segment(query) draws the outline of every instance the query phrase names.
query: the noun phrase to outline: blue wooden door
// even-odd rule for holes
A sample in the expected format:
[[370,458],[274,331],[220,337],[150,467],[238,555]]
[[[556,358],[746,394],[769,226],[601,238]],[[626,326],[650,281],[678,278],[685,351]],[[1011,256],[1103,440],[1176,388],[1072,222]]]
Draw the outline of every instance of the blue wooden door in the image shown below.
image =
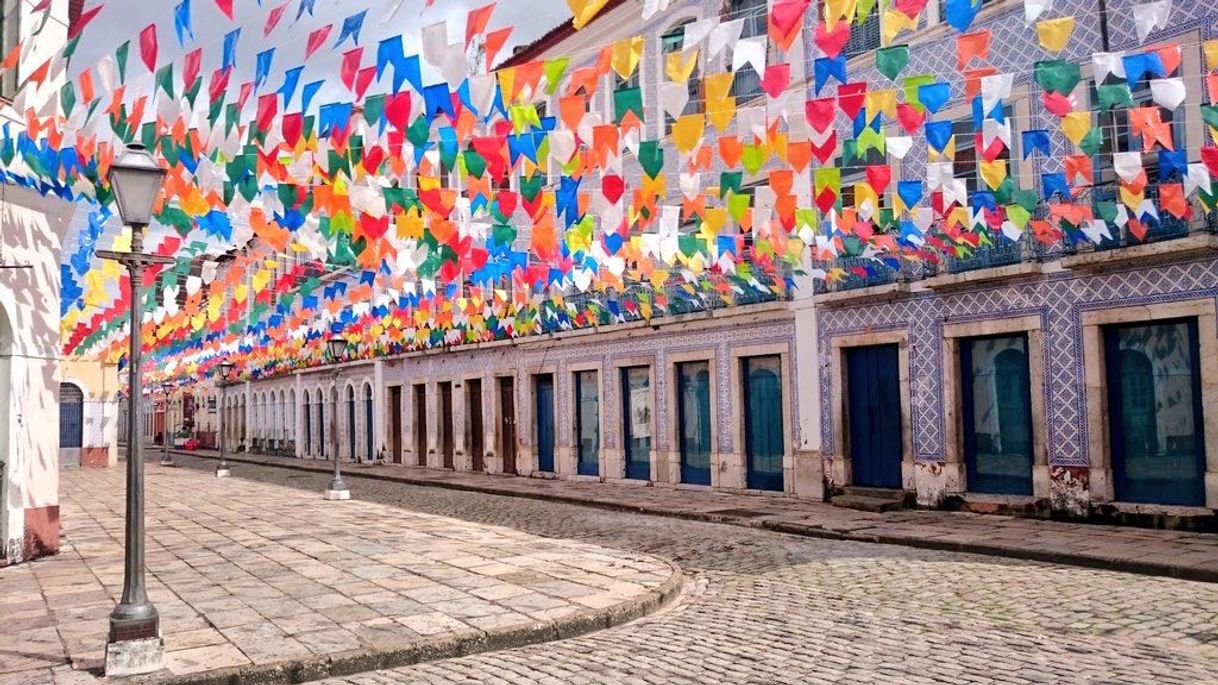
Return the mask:
[[83,441],[83,393],[78,386],[69,383],[62,383],[59,391],[60,409],[60,428],[59,447],[64,448],[81,448]]
[[776,356],[747,358],[743,362],[745,382],[745,434],[747,465],[746,479],[748,489],[783,491],[783,458],[784,454],[782,386],[781,381],[781,358]]
[[961,341],[962,393],[963,443],[967,477],[967,489],[972,492],[1031,496],[1033,456],[1031,397],[1026,335],[1018,334],[965,339]]
[[549,374],[536,376],[536,407],[538,470],[544,472],[555,472],[555,424],[554,401],[554,385],[553,376]]
[[1109,429],[1115,496],[1118,501],[1175,505],[1198,506],[1205,504],[1204,481],[1205,459],[1200,384],[1198,331],[1195,318],[1143,324],[1113,326],[1105,329],[1105,357],[1108,391]]
[[709,364],[705,362],[686,362],[677,365],[678,403],[678,429],[680,456],[681,483],[711,485],[710,460],[711,443],[710,404],[710,383]]
[[590,370],[578,372],[574,375],[576,404],[576,431],[577,471],[578,475],[599,476],[600,435],[600,413],[597,371]]
[[849,450],[853,471],[853,484],[866,487],[901,488],[902,429],[899,380],[898,346],[894,344],[848,348],[846,352],[847,390],[847,415]]
[[646,367],[635,367],[622,369],[623,409],[623,431],[625,450],[625,477],[629,479],[644,480],[651,480],[650,453],[652,442],[652,414],[650,380],[650,370]]

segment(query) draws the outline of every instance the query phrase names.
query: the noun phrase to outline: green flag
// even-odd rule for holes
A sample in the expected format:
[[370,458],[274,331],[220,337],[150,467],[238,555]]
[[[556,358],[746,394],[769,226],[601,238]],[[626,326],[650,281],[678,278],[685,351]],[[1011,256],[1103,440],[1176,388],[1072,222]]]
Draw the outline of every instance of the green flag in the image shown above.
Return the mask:
[[1079,64],[1062,60],[1037,61],[1034,68],[1034,80],[1046,91],[1058,93],[1067,97],[1074,89],[1081,79],[1081,70]]
[[906,67],[909,61],[910,53],[908,44],[902,44],[876,50],[875,57],[876,68],[889,79],[895,81],[900,72]]

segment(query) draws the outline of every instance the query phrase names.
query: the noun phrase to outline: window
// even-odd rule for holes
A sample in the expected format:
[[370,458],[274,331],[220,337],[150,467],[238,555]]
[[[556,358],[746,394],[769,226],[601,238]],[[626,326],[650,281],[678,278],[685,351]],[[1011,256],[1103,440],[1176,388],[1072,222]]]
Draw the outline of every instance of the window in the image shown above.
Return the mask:
[[599,476],[600,431],[598,373],[594,370],[576,372],[574,376],[576,407],[577,474],[582,475]]
[[680,474],[682,483],[711,485],[710,464],[711,441],[710,380],[709,362],[704,361],[681,363],[677,365],[677,385],[678,439],[680,454]]
[[1111,454],[1115,494],[1118,501],[1197,506],[1205,504],[1204,481],[1205,466],[1197,320],[1191,319],[1111,326],[1104,330]]
[[[767,20],[768,13],[767,0],[730,0],[728,7],[728,16],[723,19],[729,21],[739,19],[743,20],[741,39],[767,35],[768,31]],[[751,65],[747,65],[736,73],[731,92],[740,102],[759,97],[763,92],[760,77]]]
[[1017,334],[963,339],[960,343],[960,360],[963,377],[963,441],[968,490],[972,492],[1017,495],[1032,495],[1032,424],[1028,343],[1026,334]]
[[850,37],[843,49],[842,54],[848,58],[868,53],[881,47],[882,43],[881,38],[880,16],[879,11],[874,11],[860,24],[852,25]]
[[[661,61],[660,69],[661,73],[666,73],[667,55],[683,51],[685,27],[694,20],[687,20],[671,29],[661,37]],[[681,115],[695,114],[703,111],[703,97],[701,91],[701,78],[699,65],[695,64],[692,72],[686,84],[689,98],[683,110]],[[669,133],[675,120],[671,115],[665,112],[665,123],[664,134]],[[668,80],[666,76],[660,80]]]
[[625,477],[629,479],[651,480],[650,459],[652,414],[650,380],[650,369],[646,367],[632,367],[621,369],[621,383],[623,403],[622,419],[626,461],[625,466]]

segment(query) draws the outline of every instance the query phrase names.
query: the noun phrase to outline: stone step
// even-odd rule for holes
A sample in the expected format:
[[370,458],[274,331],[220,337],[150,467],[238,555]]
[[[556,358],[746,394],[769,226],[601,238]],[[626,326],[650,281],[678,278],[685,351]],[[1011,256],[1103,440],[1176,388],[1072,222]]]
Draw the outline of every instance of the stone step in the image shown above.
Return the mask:
[[856,494],[842,494],[832,497],[831,502],[832,506],[848,508],[869,512],[880,513],[899,510],[904,508],[903,500],[896,500],[886,497],[874,497]]
[[848,495],[852,495],[870,498],[900,501],[904,501],[906,497],[906,492],[899,489],[856,486],[845,486],[842,491]]

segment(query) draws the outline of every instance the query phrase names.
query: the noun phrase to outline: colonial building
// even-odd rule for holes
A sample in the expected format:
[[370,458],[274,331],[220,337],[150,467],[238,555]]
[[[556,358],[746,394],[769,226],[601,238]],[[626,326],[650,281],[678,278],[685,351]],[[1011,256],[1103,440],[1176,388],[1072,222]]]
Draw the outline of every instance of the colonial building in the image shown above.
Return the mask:
[[[1203,410],[1218,398],[1215,309],[1218,292],[1218,222],[1198,204],[1186,220],[1166,216],[1141,230],[1122,230],[1096,245],[1069,241],[1045,248],[1030,232],[939,261],[903,261],[899,269],[862,252],[807,266],[794,294],[652,318],[635,314],[591,328],[536,337],[402,354],[230,386],[216,402],[230,446],[316,458],[378,459],[421,467],[775,493],[880,508],[896,503],[1132,519],[1169,515],[1209,521],[1218,505],[1218,423]],[[616,90],[640,88],[649,139],[664,138],[671,123],[660,108],[665,55],[679,47],[688,22],[715,16],[745,19],[744,37],[765,31],[765,0],[680,1],[640,26],[637,1],[619,0],[578,34],[562,25],[510,58],[509,67],[565,54],[591,63],[595,47],[638,34],[645,36],[643,65],[630,81],[607,83],[587,101],[591,116],[610,118]],[[1039,188],[1043,173],[1059,171],[1068,148],[1027,65],[1044,56],[1017,0],[988,0],[973,25],[993,32],[993,69],[1018,75],[1003,108],[1011,127],[1010,172],[1020,188]],[[1161,43],[1179,45],[1188,98],[1171,116],[1177,149],[1194,151],[1205,145],[1202,42],[1213,37],[1214,10],[1199,2],[1177,2]],[[1054,10],[1078,15],[1078,28],[1061,58],[1077,62],[1092,86],[1079,89],[1101,121],[1091,55],[1138,48],[1132,0],[1110,0],[1103,8],[1077,1]],[[939,74],[964,92],[953,33],[944,22],[943,2],[931,2],[918,31],[900,37],[911,46],[911,72]],[[1074,198],[1103,211],[1117,199],[1112,153],[1141,149],[1125,126],[1109,121],[1091,185]],[[938,113],[955,123],[954,173],[972,189],[983,188],[976,144],[981,137],[970,104],[961,104]],[[854,30],[846,50],[851,81],[881,82],[874,49],[884,46],[875,15]],[[808,75],[814,55],[811,13],[790,53],[769,58],[791,64],[795,101],[817,97]],[[733,90],[742,109],[774,105],[747,69],[735,75]],[[926,178],[928,151],[915,149],[902,159],[889,159],[895,178]],[[1052,154],[1024,154],[1022,131],[1048,130]],[[699,75],[724,71],[701,56],[690,82],[689,112],[701,106]],[[763,171],[742,178],[744,188],[764,188]],[[1130,90],[1135,100],[1151,98],[1145,80]],[[800,134],[804,119],[792,115],[788,126]],[[810,274],[839,274],[814,285]],[[1152,154],[1149,178],[1160,180]]]

